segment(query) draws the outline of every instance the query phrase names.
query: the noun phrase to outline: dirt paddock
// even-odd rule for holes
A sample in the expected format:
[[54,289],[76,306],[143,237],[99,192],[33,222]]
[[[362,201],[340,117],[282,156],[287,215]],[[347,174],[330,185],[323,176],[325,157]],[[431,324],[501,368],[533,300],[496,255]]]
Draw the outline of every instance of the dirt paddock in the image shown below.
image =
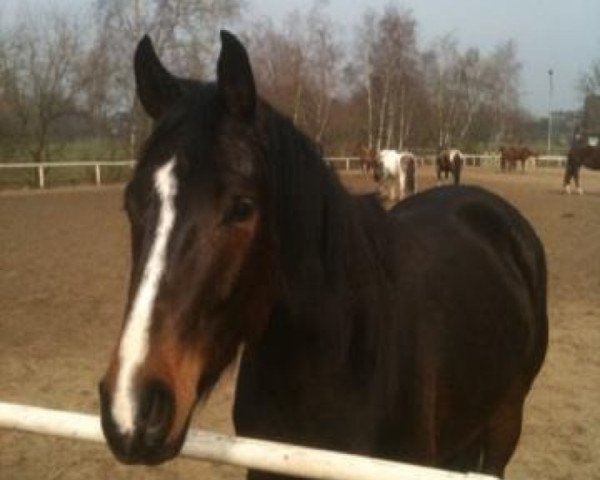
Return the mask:
[[[96,413],[98,409],[96,382],[102,373],[120,326],[128,269],[128,232],[121,206],[121,187],[53,191],[46,193],[0,193],[0,400]],[[549,306],[551,334],[548,358],[526,406],[523,436],[506,478],[527,480],[600,479],[600,175],[582,171],[582,182],[588,193],[582,197],[560,195],[561,171],[543,171],[509,174],[466,168],[464,183],[477,183],[499,193],[516,205],[533,223],[545,243],[549,265]],[[116,463],[105,446],[0,430],[0,480],[115,479],[181,479],[232,480],[244,477],[241,469],[179,459],[159,467],[124,467]],[[231,433],[230,408],[233,395],[233,371],[228,373],[205,407],[196,414],[195,425]],[[373,189],[372,183],[360,177],[345,177],[345,181],[353,191]],[[433,185],[432,171],[426,168],[420,174],[421,189]],[[478,285],[464,285],[476,295]]]

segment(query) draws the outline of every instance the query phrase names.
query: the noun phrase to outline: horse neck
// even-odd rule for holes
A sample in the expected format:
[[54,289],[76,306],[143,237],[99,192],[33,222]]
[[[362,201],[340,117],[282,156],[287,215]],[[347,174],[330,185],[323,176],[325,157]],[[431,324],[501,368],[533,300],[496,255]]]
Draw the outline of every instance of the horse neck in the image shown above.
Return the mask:
[[[361,352],[361,365],[380,365],[379,374],[369,378],[369,382],[379,384],[385,391],[396,392],[404,376],[398,373],[399,366],[411,364],[399,358],[410,349],[397,348],[389,342],[389,330],[399,312],[394,306],[395,293],[389,289],[389,278],[394,276],[393,265],[390,221],[375,197],[352,197],[352,206],[346,216],[344,236],[336,246],[343,251],[341,263],[332,265],[321,264],[312,277],[296,278],[296,283],[287,287],[282,297],[274,305],[273,313],[262,335],[254,345],[258,355],[272,364],[276,362],[279,371],[284,371],[287,378],[299,384],[305,381],[304,372],[311,372],[311,382],[325,381],[329,387],[332,379],[339,379],[339,373],[356,367],[356,352]],[[386,374],[391,364],[396,373],[392,376]],[[307,264],[304,258],[298,258],[297,262]]]

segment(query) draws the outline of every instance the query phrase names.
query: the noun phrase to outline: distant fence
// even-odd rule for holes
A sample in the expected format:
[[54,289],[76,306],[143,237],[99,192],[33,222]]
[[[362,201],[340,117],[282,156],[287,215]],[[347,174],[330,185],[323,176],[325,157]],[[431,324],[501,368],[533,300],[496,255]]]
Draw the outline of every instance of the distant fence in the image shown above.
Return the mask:
[[[465,166],[479,167],[500,168],[500,156],[496,154],[463,154]],[[325,159],[334,169],[350,173],[359,173],[362,168],[360,158],[356,157],[329,157]],[[534,168],[564,168],[566,160],[566,156],[550,155],[544,155],[537,158],[532,158],[528,161],[528,165]],[[416,156],[422,165],[435,165],[435,155],[430,155]]]
[[40,188],[45,188],[47,183],[45,178],[49,169],[83,169],[93,171],[95,185],[102,185],[102,173],[104,169],[119,167],[128,167],[132,168],[136,162],[132,160],[125,161],[107,161],[85,162],[49,162],[33,163],[29,162],[9,163],[0,163],[0,172],[2,169],[19,170],[33,170],[37,172],[37,186]]
[[[286,475],[308,478],[330,480],[497,480],[496,477],[474,473],[466,474],[360,456],[273,442],[234,437],[198,430],[191,430],[182,449],[182,455],[196,459],[205,460]],[[54,435],[79,440],[98,442],[105,442],[101,429],[99,418],[93,415],[0,402],[0,427],[41,434]]]
[[[500,156],[492,154],[464,154],[465,162],[466,166],[489,167],[500,168]],[[528,165],[534,168],[565,168],[566,158],[565,156],[551,155],[543,155],[536,158],[532,156],[527,162]],[[434,163],[434,157],[430,156],[431,163]]]
[[[80,169],[93,173],[93,182],[97,185],[103,184],[103,173],[110,169],[121,168],[134,168],[135,160],[119,161],[73,162],[58,162],[30,163],[26,162],[14,163],[0,163],[0,178],[3,170],[32,170],[36,172],[35,184],[40,188],[45,188],[47,184],[47,173],[53,169]],[[356,174],[362,171],[360,158],[352,156],[346,157],[328,157],[324,160],[335,170],[351,174]],[[487,154],[464,154],[465,166],[499,168],[500,160],[499,155]],[[530,160],[529,165],[535,168],[563,168],[567,159],[563,156],[540,156],[539,158]],[[435,161],[435,155],[426,155],[418,157],[422,165],[433,165]]]

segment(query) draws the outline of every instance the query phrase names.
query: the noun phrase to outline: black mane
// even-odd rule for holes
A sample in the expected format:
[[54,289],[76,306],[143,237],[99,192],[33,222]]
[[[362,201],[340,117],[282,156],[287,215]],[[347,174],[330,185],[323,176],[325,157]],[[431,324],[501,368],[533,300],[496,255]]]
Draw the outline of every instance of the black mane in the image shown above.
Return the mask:
[[[341,183],[337,175],[324,161],[317,146],[285,116],[263,101],[259,111],[259,127],[265,134],[266,152],[264,167],[274,213],[276,229],[284,278],[284,299],[291,319],[296,322],[296,327],[318,338],[327,354],[341,361],[348,360],[353,340],[361,332],[365,335],[360,340],[369,351],[380,351],[380,341],[385,341],[377,325],[386,322],[389,313],[380,309],[388,272],[384,271],[386,234],[389,230],[387,215],[374,195],[350,195]],[[357,305],[369,305],[369,310],[356,315],[348,314]],[[364,322],[370,323],[369,328],[364,328]]]

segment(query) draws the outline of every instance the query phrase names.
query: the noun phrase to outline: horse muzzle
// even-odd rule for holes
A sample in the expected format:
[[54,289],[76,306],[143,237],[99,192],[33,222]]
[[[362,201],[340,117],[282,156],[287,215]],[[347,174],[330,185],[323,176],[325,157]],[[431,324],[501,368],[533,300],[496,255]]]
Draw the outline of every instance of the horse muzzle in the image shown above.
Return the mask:
[[104,434],[111,451],[119,461],[125,464],[137,464],[156,465],[174,457],[179,453],[185,437],[186,428],[174,439],[170,438],[175,415],[175,400],[174,396],[167,387],[158,382],[150,383],[141,388],[135,401],[139,406],[132,429],[124,431],[115,420],[112,408],[112,399],[106,381],[101,381],[99,387],[101,406],[101,423]]

